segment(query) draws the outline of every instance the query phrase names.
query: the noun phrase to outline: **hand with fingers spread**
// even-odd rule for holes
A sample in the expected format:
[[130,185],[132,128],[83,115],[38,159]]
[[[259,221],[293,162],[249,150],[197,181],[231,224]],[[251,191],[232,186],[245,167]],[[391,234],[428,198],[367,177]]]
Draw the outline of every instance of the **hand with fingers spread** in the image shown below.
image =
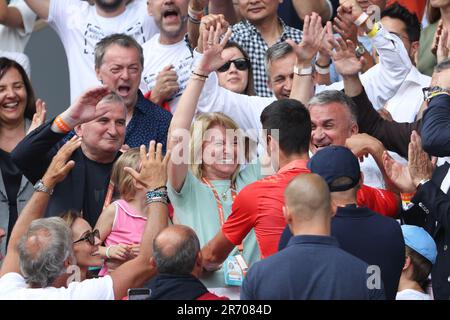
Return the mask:
[[412,193],[416,191],[416,188],[411,178],[408,167],[407,165],[403,165],[396,161],[391,157],[387,151],[385,151],[382,158],[384,167],[386,174],[389,178],[395,187],[402,193]]
[[156,77],[156,81],[155,85],[152,89],[151,96],[150,100],[157,105],[161,105],[165,101],[169,99],[175,95],[179,91],[178,76],[175,70],[173,70],[173,65],[168,65],[161,70]]
[[366,62],[364,57],[357,58],[355,54],[355,45],[351,40],[344,41],[341,37],[333,41],[333,46],[335,50],[332,54],[332,58],[337,72],[345,78],[347,76],[354,76],[361,72]]
[[229,27],[226,32],[221,41],[220,38],[224,31],[222,27],[219,22],[215,28],[211,27],[208,32],[203,32],[202,36],[203,56],[196,72],[203,75],[207,75],[211,72],[216,70],[232,58],[232,52],[224,53],[223,50],[230,37],[232,32]]
[[204,48],[203,41],[203,34],[208,33],[211,28],[215,29],[217,25],[221,26],[222,30],[227,30],[229,27],[229,23],[225,19],[224,15],[220,14],[209,14],[203,17],[202,17],[199,29],[199,37],[197,46],[196,50],[200,53],[203,53]]
[[54,157],[42,179],[46,187],[53,189],[55,185],[65,179],[70,170],[74,167],[75,163],[73,160],[69,160],[74,151],[81,146],[81,138],[74,136],[72,139],[62,146]]
[[354,43],[357,43],[358,39],[357,37],[358,33],[358,27],[353,23],[354,19],[351,12],[348,8],[349,7],[341,6],[337,9],[337,15],[334,19],[333,27],[336,32],[340,34],[341,37],[345,40],[350,40]]
[[167,166],[170,156],[170,149],[163,158],[162,153],[162,143],[157,144],[152,140],[149,145],[148,154],[144,145],[141,145],[140,152],[141,168],[139,172],[129,167],[125,167],[124,170],[130,174],[136,181],[147,189],[152,190],[162,186],[165,186],[167,182]]
[[412,182],[413,182],[414,186],[418,187],[420,182],[424,180],[431,179],[433,172],[435,168],[437,158],[430,160],[429,156],[422,148],[422,144],[421,139],[417,132],[413,131],[411,135],[411,140],[408,147],[408,167]]
[[61,115],[61,116],[66,124],[73,128],[77,125],[91,121],[103,115],[109,111],[109,106],[99,102],[111,92],[107,87],[101,86],[90,89],[86,91],[65,111]]
[[27,132],[27,134],[28,134],[44,123],[46,118],[46,104],[43,100],[39,99],[37,99],[36,104],[36,111],[34,115],[30,126]]
[[297,64],[304,66],[302,67],[310,66],[313,59],[319,50],[323,39],[326,33],[326,28],[323,28],[321,18],[318,14],[314,13],[310,16],[306,16],[304,21],[304,25],[302,38],[301,42],[297,45],[293,40],[287,38],[286,42],[292,46],[297,57]]

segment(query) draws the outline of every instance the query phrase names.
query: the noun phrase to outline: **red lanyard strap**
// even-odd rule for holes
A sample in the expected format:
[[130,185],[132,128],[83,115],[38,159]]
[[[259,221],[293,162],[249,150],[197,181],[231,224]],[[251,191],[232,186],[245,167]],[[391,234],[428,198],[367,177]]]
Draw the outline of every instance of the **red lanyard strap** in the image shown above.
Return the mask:
[[[220,226],[222,227],[225,222],[224,212],[222,203],[216,190],[207,178],[202,177],[202,181],[210,188],[214,195],[216,201],[218,213],[219,215]],[[236,189],[234,184],[230,182],[230,188],[232,199],[233,203],[237,195]],[[243,245],[242,243],[238,245],[238,250],[242,252],[243,252]]]

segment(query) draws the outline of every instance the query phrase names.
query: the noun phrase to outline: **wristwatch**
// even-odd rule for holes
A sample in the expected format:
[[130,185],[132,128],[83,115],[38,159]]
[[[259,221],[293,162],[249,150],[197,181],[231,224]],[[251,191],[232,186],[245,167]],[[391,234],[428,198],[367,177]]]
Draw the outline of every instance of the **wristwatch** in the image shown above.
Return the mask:
[[46,186],[45,185],[41,179],[39,180],[38,180],[34,186],[34,190],[37,192],[44,192],[50,195],[54,194],[53,193],[53,189],[51,189]]
[[358,42],[356,47],[355,50],[355,54],[358,59],[363,56],[366,51],[367,51],[363,44],[359,42]]

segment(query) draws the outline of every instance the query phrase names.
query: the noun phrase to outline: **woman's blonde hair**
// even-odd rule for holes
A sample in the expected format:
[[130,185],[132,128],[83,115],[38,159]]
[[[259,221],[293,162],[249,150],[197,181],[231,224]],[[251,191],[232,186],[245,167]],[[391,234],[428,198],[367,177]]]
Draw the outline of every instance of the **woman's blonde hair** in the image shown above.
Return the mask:
[[[196,117],[194,124],[191,126],[190,135],[191,139],[189,144],[190,156],[190,167],[191,171],[196,178],[201,179],[203,176],[203,149],[202,147],[206,132],[213,127],[218,125],[228,129],[237,130],[239,127],[234,120],[222,113],[218,112],[212,113],[204,113]],[[234,183],[239,172],[240,165],[238,165],[232,175],[231,180]],[[200,163],[195,159],[201,159]]]
[[127,151],[121,155],[115,163],[112,169],[111,180],[115,186],[115,190],[119,193],[121,199],[128,201],[132,200],[136,193],[134,185],[134,180],[132,176],[128,173],[124,171],[124,168],[127,167],[133,168],[134,170],[139,171],[140,161],[140,152],[139,148],[132,148]]

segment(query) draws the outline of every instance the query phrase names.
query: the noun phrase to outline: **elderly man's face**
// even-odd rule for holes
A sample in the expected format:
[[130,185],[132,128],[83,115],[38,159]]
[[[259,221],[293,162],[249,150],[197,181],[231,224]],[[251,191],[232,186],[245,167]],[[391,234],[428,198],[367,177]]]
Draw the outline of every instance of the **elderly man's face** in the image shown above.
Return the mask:
[[95,160],[114,157],[120,149],[124,142],[126,127],[126,110],[123,104],[119,102],[109,102],[111,110],[104,115],[90,122],[81,125],[76,129],[77,133],[82,139],[82,144],[83,152]]
[[277,99],[285,99],[289,98],[291,92],[294,74],[293,69],[296,62],[296,57],[295,53],[290,53],[285,56],[275,60],[270,61],[268,68],[268,86],[273,92]]
[[349,111],[345,106],[340,103],[330,103],[326,105],[309,106],[309,110],[312,124],[310,151],[314,153],[323,148],[329,145],[335,145],[344,146],[347,139],[358,132],[358,126],[352,119]]
[[189,1],[187,0],[174,0],[170,1],[164,0],[150,0],[148,3],[148,9],[149,15],[153,16],[156,23],[160,30],[162,36],[165,36],[171,38],[177,38],[182,37],[186,34],[188,5]]
[[242,16],[253,23],[257,23],[263,21],[268,17],[272,16],[277,14],[278,7],[282,0],[239,0],[239,9]]
[[122,97],[128,109],[134,108],[137,100],[137,93],[139,89],[143,67],[140,60],[140,55],[138,49],[134,47],[124,47],[114,44],[106,48],[101,67],[100,66],[96,71],[98,79],[111,90],[115,92]]

